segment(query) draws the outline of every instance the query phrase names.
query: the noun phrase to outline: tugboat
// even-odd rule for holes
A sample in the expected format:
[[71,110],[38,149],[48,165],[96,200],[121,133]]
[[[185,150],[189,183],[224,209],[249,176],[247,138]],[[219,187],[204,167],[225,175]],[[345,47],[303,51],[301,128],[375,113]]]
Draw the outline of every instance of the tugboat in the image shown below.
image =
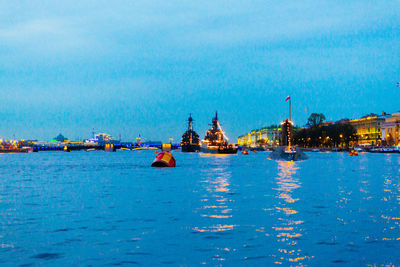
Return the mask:
[[199,152],[200,148],[200,144],[199,135],[194,131],[193,130],[193,120],[190,113],[190,115],[188,121],[188,130],[183,134],[181,144],[182,152]]
[[202,153],[225,154],[236,154],[238,149],[235,145],[229,145],[226,137],[220,126],[218,119],[217,111],[212,121],[212,128],[207,131],[204,140],[201,141],[201,145],[200,150]]

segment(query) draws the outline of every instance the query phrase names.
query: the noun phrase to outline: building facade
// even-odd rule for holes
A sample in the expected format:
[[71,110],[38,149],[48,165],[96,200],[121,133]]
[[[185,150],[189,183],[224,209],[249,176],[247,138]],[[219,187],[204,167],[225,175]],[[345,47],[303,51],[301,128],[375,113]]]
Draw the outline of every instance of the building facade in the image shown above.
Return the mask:
[[396,112],[398,113],[392,113],[391,116],[386,118],[385,121],[382,126],[382,135],[381,137],[383,142],[384,140],[387,145],[398,145],[400,142],[399,137],[400,117],[400,112]]
[[246,134],[241,136],[239,136],[237,141],[239,146],[257,147],[262,145],[271,146],[275,146],[279,144],[280,132],[281,129],[277,127],[263,127],[263,128],[255,130],[253,130]]
[[371,114],[363,117],[359,119],[350,120],[349,123],[356,129],[357,133],[357,139],[358,139],[357,143],[360,145],[381,145],[382,141],[382,127],[385,122],[385,119],[390,116],[385,114],[381,115]]

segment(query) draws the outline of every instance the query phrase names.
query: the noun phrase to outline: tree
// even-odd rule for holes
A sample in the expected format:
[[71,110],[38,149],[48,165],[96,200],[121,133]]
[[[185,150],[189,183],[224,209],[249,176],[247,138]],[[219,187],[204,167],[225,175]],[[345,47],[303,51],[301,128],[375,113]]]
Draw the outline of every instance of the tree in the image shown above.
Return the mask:
[[320,127],[308,128],[304,128],[294,131],[294,144],[304,147],[315,147],[326,146],[328,147],[349,146],[351,142],[357,141],[356,131],[352,125],[348,124],[334,124]]
[[324,115],[325,114],[319,113],[312,113],[309,117],[307,122],[307,126],[314,128],[316,128],[320,126],[326,119]]

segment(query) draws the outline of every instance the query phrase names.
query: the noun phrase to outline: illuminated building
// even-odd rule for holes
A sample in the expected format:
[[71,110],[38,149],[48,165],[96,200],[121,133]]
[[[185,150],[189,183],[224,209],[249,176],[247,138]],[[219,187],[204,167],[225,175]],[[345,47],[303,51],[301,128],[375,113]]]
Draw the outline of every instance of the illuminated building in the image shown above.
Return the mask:
[[110,135],[105,133],[99,133],[95,135],[95,139],[99,140],[100,141],[110,141],[115,139]]
[[381,128],[385,122],[385,118],[389,116],[384,113],[381,115],[377,115],[372,113],[359,119],[350,120],[349,123],[356,129],[357,133],[358,144],[371,145],[380,145],[382,137]]
[[281,129],[277,127],[263,127],[263,128],[255,130],[253,130],[246,134],[238,137],[238,144],[242,146],[255,147],[262,145],[264,145],[275,146],[279,144],[280,132]]
[[382,140],[385,140],[387,145],[398,145],[399,143],[399,137],[400,117],[400,112],[395,113],[391,114],[391,116],[386,118],[384,123],[382,126]]
[[100,133],[96,134],[92,133],[94,134],[94,138],[87,139],[83,142],[88,143],[97,143],[103,145],[106,143],[111,143],[113,144],[120,143],[120,141],[116,140],[110,135],[106,133]]

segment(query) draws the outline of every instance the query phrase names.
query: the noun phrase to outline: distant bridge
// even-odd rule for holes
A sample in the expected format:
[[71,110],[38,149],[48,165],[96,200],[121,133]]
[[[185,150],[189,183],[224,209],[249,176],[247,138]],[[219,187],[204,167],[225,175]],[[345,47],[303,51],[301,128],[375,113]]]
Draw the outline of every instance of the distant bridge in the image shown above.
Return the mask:
[[[104,150],[106,143],[99,144],[99,143],[70,142],[66,143],[56,142],[55,143],[51,142],[46,142],[44,143],[33,143],[24,145],[26,146],[32,147],[34,152],[43,151],[63,151],[65,146],[67,146],[69,150],[100,150]],[[140,145],[136,143],[126,142],[121,143],[113,143],[115,149],[133,150],[162,149],[162,143],[141,143]],[[171,146],[172,150],[180,149],[180,144],[172,144]]]

